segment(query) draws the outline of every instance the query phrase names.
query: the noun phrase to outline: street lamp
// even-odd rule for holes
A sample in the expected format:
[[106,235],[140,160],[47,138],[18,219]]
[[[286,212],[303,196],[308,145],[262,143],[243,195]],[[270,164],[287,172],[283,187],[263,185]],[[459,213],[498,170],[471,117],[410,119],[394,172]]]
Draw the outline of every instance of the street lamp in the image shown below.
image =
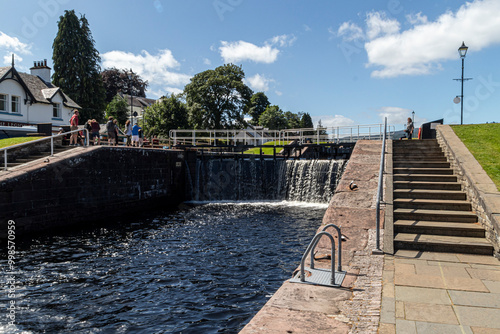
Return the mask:
[[415,113],[416,112],[412,111],[412,123],[414,123],[414,119]]
[[460,97],[461,107],[461,123],[463,126],[463,100],[464,96],[463,93],[464,81],[473,79],[471,78],[464,78],[464,60],[467,53],[468,48],[465,44],[464,41],[461,46],[458,49],[458,51],[462,61],[462,74],[461,79],[455,79],[453,80],[461,81],[461,93]]
[[132,125],[134,124],[133,119],[133,106],[132,89],[132,83],[133,73],[131,69],[129,73],[127,73],[127,75],[129,80],[129,84],[130,102],[130,113]]

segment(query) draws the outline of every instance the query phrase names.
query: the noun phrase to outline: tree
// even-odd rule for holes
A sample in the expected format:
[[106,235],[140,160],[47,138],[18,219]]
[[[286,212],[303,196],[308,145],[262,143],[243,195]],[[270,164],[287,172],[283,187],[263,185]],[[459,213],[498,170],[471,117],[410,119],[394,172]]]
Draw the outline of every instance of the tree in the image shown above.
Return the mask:
[[300,122],[300,127],[303,128],[312,128],[314,127],[311,116],[310,117],[309,113],[302,113],[301,119]]
[[319,134],[322,135],[327,135],[326,127],[323,126],[321,120],[321,119],[318,121],[317,130],[319,130]]
[[[132,68],[128,71],[123,69],[112,68],[104,70],[101,74],[102,78],[104,87],[106,92],[106,100],[108,103],[120,92],[125,94],[142,97],[146,97],[146,91],[149,84],[148,81],[142,80],[140,76],[132,71]],[[128,78],[129,74],[131,75],[131,79]]]
[[106,117],[112,116],[115,119],[117,119],[117,121],[120,126],[124,126],[124,125],[128,118],[129,113],[128,108],[128,103],[121,97],[117,95],[116,95],[111,102],[107,105],[106,110]]
[[208,70],[197,74],[192,78],[190,83],[186,85],[184,90],[190,115],[190,121],[195,128],[205,128],[212,129],[233,128],[242,127],[245,123],[243,118],[244,110],[247,108],[253,93],[251,89],[243,83],[245,75],[241,67],[231,64],[226,64],[213,70]]
[[264,127],[268,128],[271,130],[280,130],[286,128],[287,121],[283,112],[277,105],[273,105],[267,107],[265,111],[262,113],[259,119],[259,124]]
[[299,115],[294,113],[290,111],[288,111],[284,113],[284,116],[286,120],[287,125],[286,126],[287,129],[293,129],[300,128],[300,119]]
[[73,9],[70,11],[66,10],[64,16],[61,16],[58,23],[58,32],[53,44],[53,60],[54,72],[52,79],[54,84],[62,89],[65,93],[82,107],[80,111],[80,118],[85,121],[94,118],[99,121],[103,121],[103,111],[105,104],[105,94],[100,72],[100,59],[99,52],[94,48],[94,43],[87,19],[83,15],[79,20]]
[[270,103],[266,95],[262,92],[257,92],[259,93],[256,93],[251,97],[249,106],[247,114],[252,118],[250,122],[251,124],[255,125],[259,124],[259,118],[260,116],[266,109],[270,104]]
[[146,136],[157,135],[168,139],[170,129],[185,129],[189,127],[188,118],[188,109],[185,103],[181,99],[181,95],[172,94],[170,97],[163,97],[158,100],[158,102],[146,108],[144,114],[145,123],[144,126]]

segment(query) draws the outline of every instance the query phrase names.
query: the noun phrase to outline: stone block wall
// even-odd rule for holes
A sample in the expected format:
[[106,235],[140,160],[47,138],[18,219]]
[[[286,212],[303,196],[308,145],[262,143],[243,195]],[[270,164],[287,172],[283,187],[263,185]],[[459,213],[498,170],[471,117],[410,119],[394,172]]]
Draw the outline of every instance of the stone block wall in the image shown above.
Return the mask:
[[0,238],[5,237],[7,220],[12,220],[16,222],[17,233],[52,230],[73,225],[79,225],[102,220],[111,220],[129,213],[136,213],[153,208],[165,208],[178,205],[185,199],[184,175],[184,153],[180,151],[106,147],[102,146],[72,150],[62,157],[51,157],[49,163],[15,169],[0,173]]
[[486,238],[493,244],[495,251],[495,257],[500,258],[500,194],[494,184],[480,165],[473,156],[448,125],[439,125],[436,130],[436,137],[438,142],[455,172],[457,178],[462,185],[462,189],[467,193],[468,200],[471,201],[473,211],[478,215],[479,223],[486,229]]

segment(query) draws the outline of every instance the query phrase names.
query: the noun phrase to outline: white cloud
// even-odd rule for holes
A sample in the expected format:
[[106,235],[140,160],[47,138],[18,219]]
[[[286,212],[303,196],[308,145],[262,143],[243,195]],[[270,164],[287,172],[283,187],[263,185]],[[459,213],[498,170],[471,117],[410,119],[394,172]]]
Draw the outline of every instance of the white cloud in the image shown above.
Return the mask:
[[373,13],[368,13],[366,22],[367,26],[367,36],[370,40],[375,38],[381,35],[385,36],[388,35],[392,35],[398,33],[400,29],[400,23],[395,19],[390,19],[382,12],[371,12]]
[[[463,40],[472,50],[477,51],[492,45],[500,43],[500,21],[497,16],[500,11],[500,0],[474,0],[463,5],[455,12],[447,11],[432,22],[428,21],[427,17],[421,13],[405,16],[412,27],[404,31],[400,31],[400,23],[393,19],[389,19],[382,13],[374,12],[367,14],[366,25],[366,39],[364,45],[368,58],[367,67],[378,67],[372,73],[373,77],[387,78],[403,75],[422,75],[429,74],[441,69],[441,62],[458,58],[457,50]],[[361,39],[362,33],[358,26],[350,22],[344,22],[339,29],[338,36],[348,40]]]
[[394,125],[399,125],[406,124],[407,118],[412,116],[412,111],[411,109],[396,107],[382,107],[377,111],[382,123],[387,116],[387,124]]
[[276,36],[270,39],[270,44],[273,45],[278,45],[281,47],[287,47],[292,46],[297,39],[293,34],[289,35],[283,34],[285,35],[282,35]]
[[[3,63],[6,65],[10,66],[12,63],[12,53],[7,53],[3,58]],[[19,63],[21,63],[23,60],[23,58],[19,56],[20,55],[14,53],[14,60],[16,64]],[[17,67],[19,66],[15,65],[17,69]]]
[[336,32],[331,28],[329,28],[329,33],[334,36],[342,37],[344,41],[351,41],[363,39],[365,38],[364,32],[363,32],[362,28],[355,24],[351,22],[344,22],[339,28],[337,32]]
[[[152,55],[144,50],[139,54],[115,50],[102,54],[103,67],[108,68],[115,67],[119,69],[131,69],[145,80],[147,80],[151,86],[160,86],[170,91],[178,89],[177,87],[182,87],[189,82],[191,76],[183,73],[173,72],[172,69],[178,69],[181,65],[173,56],[169,49],[159,50],[158,55]],[[166,87],[175,87],[170,89]]]
[[280,51],[270,45],[265,45],[261,47],[257,46],[254,44],[239,40],[241,41],[233,42],[221,41],[220,53],[225,63],[236,63],[244,61],[253,61],[259,63],[271,63],[275,62]]
[[275,93],[277,96],[282,96],[283,94],[283,92],[279,91],[276,90]]
[[31,55],[31,45],[26,44],[21,42],[17,37],[12,37],[0,31],[0,49],[6,51],[4,52],[17,53],[28,55]]
[[210,66],[211,64],[211,63],[210,59],[206,58],[204,58],[203,61],[204,64]]
[[316,126],[317,125],[319,120],[321,120],[322,126],[327,128],[331,127],[344,126],[350,126],[355,124],[355,121],[346,117],[342,115],[322,115],[320,116],[313,116],[311,117],[314,125]]
[[309,32],[313,30],[307,25],[307,24],[303,24],[303,27],[304,31]]
[[265,92],[269,90],[269,83],[273,82],[274,80],[266,78],[265,76],[258,74],[257,74],[253,76],[248,78],[249,79],[244,79],[245,83],[247,83],[254,91]]

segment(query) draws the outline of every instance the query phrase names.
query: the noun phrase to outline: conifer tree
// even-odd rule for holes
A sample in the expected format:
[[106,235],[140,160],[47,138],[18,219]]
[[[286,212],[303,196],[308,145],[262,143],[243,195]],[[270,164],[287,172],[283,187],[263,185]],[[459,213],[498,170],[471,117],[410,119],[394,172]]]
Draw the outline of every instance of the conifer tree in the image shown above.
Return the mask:
[[80,111],[81,124],[88,119],[94,118],[99,121],[103,121],[105,102],[105,92],[100,74],[100,59],[99,52],[94,48],[94,43],[87,19],[83,15],[79,20],[73,10],[66,10],[64,16],[61,16],[58,25],[58,32],[53,44],[53,59],[54,73],[52,79],[54,85],[58,86],[70,97],[82,107]]

